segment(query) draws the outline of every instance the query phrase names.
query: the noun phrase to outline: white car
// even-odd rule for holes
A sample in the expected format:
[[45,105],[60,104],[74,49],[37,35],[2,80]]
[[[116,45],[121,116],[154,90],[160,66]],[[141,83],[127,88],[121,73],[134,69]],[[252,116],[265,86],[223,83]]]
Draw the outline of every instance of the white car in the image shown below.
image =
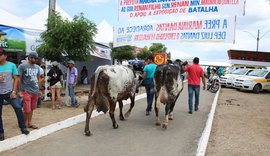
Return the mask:
[[234,71],[230,74],[226,74],[226,75],[220,77],[220,82],[222,86],[231,87],[233,87],[233,83],[235,80],[235,78],[245,75],[246,75],[250,72],[254,70],[255,69],[242,68],[240,69],[238,69]]
[[238,77],[234,82],[234,86],[236,89],[245,90],[253,91],[254,93],[258,93],[263,90],[269,90],[270,92],[270,71],[265,69],[256,69],[254,70],[246,75],[247,76]]

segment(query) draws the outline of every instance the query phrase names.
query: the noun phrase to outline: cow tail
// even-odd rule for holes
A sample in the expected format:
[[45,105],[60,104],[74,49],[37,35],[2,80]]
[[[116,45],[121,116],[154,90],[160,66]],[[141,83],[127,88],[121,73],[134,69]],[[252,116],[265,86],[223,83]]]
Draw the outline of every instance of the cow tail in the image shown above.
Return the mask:
[[91,95],[92,97],[94,95],[96,90],[97,80],[101,71],[102,71],[102,67],[98,67],[96,71],[95,72],[95,77],[94,84],[93,91]]

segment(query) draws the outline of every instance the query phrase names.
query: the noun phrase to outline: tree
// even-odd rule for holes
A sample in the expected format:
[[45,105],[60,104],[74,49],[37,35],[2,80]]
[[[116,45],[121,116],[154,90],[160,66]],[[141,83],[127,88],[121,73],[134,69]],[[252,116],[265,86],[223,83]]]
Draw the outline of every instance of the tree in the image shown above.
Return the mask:
[[66,57],[75,61],[85,61],[91,59],[91,51],[95,51],[95,42],[93,38],[97,33],[96,24],[90,21],[84,17],[82,13],[78,16],[74,16],[72,22],[62,18],[58,12],[53,12],[48,19],[47,30],[41,33],[41,37],[43,40],[43,42],[37,50],[38,54],[43,57],[49,60],[63,62],[63,57]]
[[122,63],[123,60],[127,60],[134,59],[135,57],[135,47],[131,46],[127,45],[129,46],[124,46],[113,48],[112,53],[111,52],[112,59],[114,59],[118,60],[118,62]]
[[162,53],[166,52],[167,48],[168,47],[164,47],[166,46],[160,43],[153,43],[151,47],[149,49],[150,52],[153,53]]
[[145,46],[141,51],[141,52],[137,54],[137,58],[140,59],[145,60],[143,59],[148,58],[146,57],[150,55],[151,54],[153,54],[147,49],[149,48]]

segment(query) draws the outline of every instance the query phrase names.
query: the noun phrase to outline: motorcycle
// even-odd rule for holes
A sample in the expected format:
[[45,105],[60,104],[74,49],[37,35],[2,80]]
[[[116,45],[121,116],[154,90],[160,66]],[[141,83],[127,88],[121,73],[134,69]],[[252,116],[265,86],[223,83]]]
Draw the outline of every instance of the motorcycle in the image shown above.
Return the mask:
[[210,78],[209,79],[207,83],[207,90],[208,90],[213,93],[215,93],[219,90],[220,86],[220,79],[218,75],[215,75]]

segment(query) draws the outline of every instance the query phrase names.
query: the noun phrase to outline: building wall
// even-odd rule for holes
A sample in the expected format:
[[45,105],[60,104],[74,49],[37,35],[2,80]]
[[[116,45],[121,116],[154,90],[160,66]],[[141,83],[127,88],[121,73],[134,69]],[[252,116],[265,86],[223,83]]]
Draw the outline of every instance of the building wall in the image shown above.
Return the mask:
[[78,80],[79,82],[77,83],[80,83],[80,77],[81,79],[80,73],[83,67],[83,66],[87,66],[86,67],[88,71],[88,82],[89,84],[92,74],[94,73],[98,66],[105,65],[112,65],[112,61],[110,60],[104,59],[97,57],[93,56],[93,60],[85,62],[75,62],[75,66],[78,70]]

